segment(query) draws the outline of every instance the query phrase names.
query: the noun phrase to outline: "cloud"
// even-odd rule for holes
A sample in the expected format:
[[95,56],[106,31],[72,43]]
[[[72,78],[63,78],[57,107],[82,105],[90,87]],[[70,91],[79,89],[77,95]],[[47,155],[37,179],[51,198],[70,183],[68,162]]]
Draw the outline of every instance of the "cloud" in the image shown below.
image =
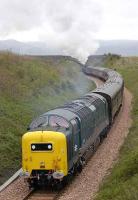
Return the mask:
[[137,10],[138,6],[138,1],[136,0],[109,0],[97,0],[101,6],[102,8],[102,25],[100,28],[100,30],[96,37],[99,39],[109,40],[109,39],[113,40],[119,39],[138,40],[138,14]]
[[94,41],[96,33],[99,29],[101,22],[102,11],[100,5],[94,0],[59,0],[61,1],[53,0],[15,0],[0,0],[0,38],[12,38],[26,41],[33,40],[44,41],[49,48],[55,49],[57,53],[62,54],[70,55],[78,58],[84,60],[87,56],[95,51],[98,47],[98,43]]

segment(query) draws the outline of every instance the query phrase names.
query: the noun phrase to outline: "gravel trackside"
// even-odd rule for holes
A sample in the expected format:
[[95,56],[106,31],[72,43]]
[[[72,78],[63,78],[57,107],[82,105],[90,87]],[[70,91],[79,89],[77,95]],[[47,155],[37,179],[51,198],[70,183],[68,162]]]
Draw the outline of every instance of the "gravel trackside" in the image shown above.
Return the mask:
[[4,190],[0,193],[0,200],[22,200],[29,192],[29,190],[26,183],[25,183],[23,178],[21,177],[18,178]]
[[92,157],[84,168],[80,175],[76,177],[69,187],[68,186],[60,197],[59,200],[93,200],[99,188],[99,186],[102,182],[103,178],[108,174],[110,173],[110,169],[112,168],[114,164],[117,160],[119,152],[119,150],[124,141],[124,140],[127,135],[132,122],[130,114],[131,110],[131,106],[132,96],[130,92],[125,88],[124,92],[123,105],[108,135],[108,136],[99,147],[93,157]]

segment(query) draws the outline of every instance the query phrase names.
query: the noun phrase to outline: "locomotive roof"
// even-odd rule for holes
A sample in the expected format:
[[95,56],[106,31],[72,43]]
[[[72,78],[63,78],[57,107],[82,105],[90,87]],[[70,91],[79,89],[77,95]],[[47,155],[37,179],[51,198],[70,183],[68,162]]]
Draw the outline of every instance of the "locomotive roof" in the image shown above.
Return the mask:
[[[109,81],[113,81],[117,82],[115,81],[122,83],[123,80],[121,75],[117,72],[111,69],[109,69],[102,67],[98,67],[88,66],[87,69],[90,69],[93,74],[96,70],[96,74],[98,71],[100,74],[98,75],[104,76],[102,78],[104,79],[105,77],[106,81],[107,81],[111,80]],[[103,73],[102,75],[101,73],[102,71]],[[108,75],[108,79],[107,77]]]
[[100,87],[96,88],[93,92],[104,93],[108,95],[112,98],[113,98],[120,89],[120,83],[108,82],[106,83]]
[[[100,74],[98,75],[100,76],[107,81],[102,85],[95,89],[93,92],[104,93],[108,95],[112,98],[113,98],[123,85],[123,80],[121,75],[117,72],[111,69],[109,69],[101,67],[93,67],[89,66],[88,68],[93,71],[91,72],[94,74],[95,72]],[[104,73],[101,73],[102,72]]]
[[57,115],[63,117],[67,120],[69,121],[74,118],[78,116],[72,112],[68,110],[66,110],[62,108],[57,108],[52,110],[51,110],[43,114],[42,116],[49,115]]
[[61,108],[57,108],[52,110],[51,110],[41,115],[37,118],[34,119],[29,126],[29,130],[38,128],[38,127],[42,122],[43,124],[46,119],[47,121],[46,116],[49,115],[56,115],[62,117],[68,121],[69,121],[74,118],[78,116],[72,112],[71,112],[67,110],[65,110]]
[[29,127],[30,129],[34,129],[34,124],[37,128],[37,123],[41,124],[41,122],[45,121],[47,115],[56,115],[62,117],[68,121],[69,121],[75,118],[79,118],[81,121],[85,120],[86,116],[90,114],[91,112],[95,111],[95,107],[99,106],[105,99],[105,98],[97,94],[91,93],[88,94],[78,99],[68,103],[62,106],[49,111],[41,115],[37,118],[33,120]]

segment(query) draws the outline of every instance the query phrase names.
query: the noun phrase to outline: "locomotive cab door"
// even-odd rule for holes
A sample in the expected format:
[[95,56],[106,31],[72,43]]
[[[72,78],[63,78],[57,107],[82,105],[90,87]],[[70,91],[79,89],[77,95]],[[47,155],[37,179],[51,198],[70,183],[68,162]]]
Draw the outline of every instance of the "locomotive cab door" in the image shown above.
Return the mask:
[[81,136],[80,131],[81,131],[80,127],[80,123],[79,119],[76,118],[72,120],[71,119],[72,129],[73,135],[72,133],[73,139],[73,162],[76,163],[78,159],[79,155],[79,150],[81,146]]

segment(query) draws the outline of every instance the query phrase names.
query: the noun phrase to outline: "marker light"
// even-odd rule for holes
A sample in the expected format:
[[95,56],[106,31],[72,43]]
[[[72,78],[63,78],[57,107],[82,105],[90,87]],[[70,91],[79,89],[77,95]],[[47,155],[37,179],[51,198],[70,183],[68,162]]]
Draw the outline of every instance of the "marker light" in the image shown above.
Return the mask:
[[35,145],[32,145],[32,149],[34,150],[35,149]]
[[48,148],[49,149],[53,148],[52,147],[49,143]]

